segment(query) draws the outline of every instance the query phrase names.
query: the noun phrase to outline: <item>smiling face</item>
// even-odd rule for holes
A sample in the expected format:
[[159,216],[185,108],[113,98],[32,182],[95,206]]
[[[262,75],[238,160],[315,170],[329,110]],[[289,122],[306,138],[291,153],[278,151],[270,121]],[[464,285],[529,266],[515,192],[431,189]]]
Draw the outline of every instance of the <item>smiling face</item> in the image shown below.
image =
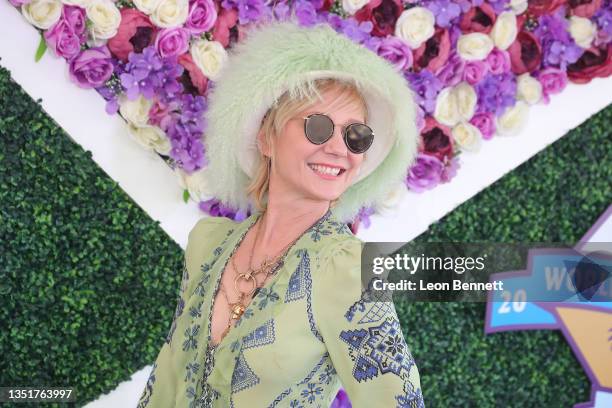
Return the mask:
[[[273,139],[274,148],[269,185],[269,196],[278,195],[283,198],[314,202],[329,201],[339,198],[355,178],[364,159],[364,154],[355,154],[348,149],[343,139],[342,131],[344,126],[354,122],[365,123],[364,111],[359,101],[341,92],[338,88],[334,87],[321,92],[322,101],[318,99],[304,110],[293,116],[286,124],[280,137]],[[335,123],[333,136],[326,142],[320,145],[315,145],[308,140],[304,132],[304,117],[312,113],[326,113]],[[331,170],[335,168],[341,169],[337,175]],[[264,147],[264,154],[270,155],[268,149]]]

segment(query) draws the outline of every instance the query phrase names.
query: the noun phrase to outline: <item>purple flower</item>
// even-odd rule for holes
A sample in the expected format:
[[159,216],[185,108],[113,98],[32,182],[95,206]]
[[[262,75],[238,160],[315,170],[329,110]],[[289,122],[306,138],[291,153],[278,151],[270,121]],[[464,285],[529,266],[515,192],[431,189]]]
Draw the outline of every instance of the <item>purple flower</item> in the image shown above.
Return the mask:
[[474,85],[480,82],[484,76],[488,73],[488,64],[483,61],[476,60],[474,61],[467,61],[464,68],[463,79],[471,85]]
[[459,16],[461,13],[461,8],[455,1],[445,0],[434,0],[427,3],[425,7],[431,11],[435,17],[437,25],[444,28],[450,25],[452,20]]
[[362,207],[359,212],[357,216],[360,225],[363,225],[364,228],[368,228],[371,224],[370,218],[369,217],[375,213],[375,212],[374,208],[370,207]]
[[460,166],[459,160],[457,156],[454,156],[447,162],[442,172],[441,177],[441,183],[448,183],[451,179],[455,177]]
[[494,48],[489,54],[485,60],[487,64],[489,72],[493,74],[501,74],[510,71],[511,63],[510,56],[507,51]]
[[480,113],[477,113],[471,118],[469,122],[480,130],[484,140],[488,140],[492,138],[496,130],[495,119],[494,115],[489,112],[484,112]]
[[218,217],[226,217],[234,220],[239,222],[245,219],[250,216],[250,211],[237,211],[233,209],[228,206],[224,205],[216,198],[213,198],[208,200],[199,202],[199,208],[203,211],[207,213],[211,216]]
[[126,94],[129,100],[134,100],[141,94],[148,99],[152,99],[156,94],[166,102],[178,96],[183,89],[181,84],[177,80],[185,69],[178,63],[176,57],[161,58],[157,53],[154,45],[144,48],[142,53],[138,54],[131,52],[128,58],[128,62],[125,72],[120,75],[121,83],[126,90]]
[[23,5],[28,4],[33,0],[9,0],[9,1],[13,6],[18,7],[22,6]]
[[457,85],[462,80],[466,64],[466,61],[459,56],[454,50],[444,65],[437,70],[436,75],[438,79],[442,82],[444,88]]
[[90,48],[81,52],[78,56],[74,57],[70,62],[69,71],[69,75],[72,81],[82,88],[94,88],[102,86],[111,76],[113,72],[113,65],[111,61],[111,53],[105,45],[103,46]]
[[405,42],[394,36],[388,36],[383,38],[379,45],[377,53],[384,58],[393,64],[398,71],[402,71],[412,67],[413,61],[413,55],[411,50]]
[[81,45],[79,37],[74,31],[67,21],[62,18],[60,18],[56,23],[44,32],[44,37],[48,46],[58,57],[62,57],[69,60],[75,57],[80,51]]
[[441,81],[427,69],[423,69],[418,73],[409,72],[405,74],[406,79],[408,80],[414,92],[414,95],[417,102],[424,110],[427,114],[433,114],[435,109],[437,96],[443,86]]
[[497,75],[488,74],[481,82],[476,85],[476,89],[478,98],[477,112],[491,112],[498,116],[502,115],[507,108],[515,105],[517,88],[516,77],[510,72]]
[[593,17],[593,21],[596,23],[599,28],[595,41],[595,46],[600,46],[608,43],[612,41],[612,1],[608,0],[595,14]]
[[422,192],[433,188],[442,181],[442,175],[444,171],[444,163],[437,158],[423,153],[418,153],[416,161],[409,170],[405,182],[409,189],[416,192]]
[[181,27],[177,27],[173,28],[167,28],[159,31],[155,41],[155,47],[159,55],[163,58],[167,57],[178,56],[188,51],[189,47],[189,32],[185,29]]
[[214,2],[211,0],[190,0],[189,5],[189,13],[186,21],[184,27],[192,34],[198,35],[213,28],[218,16],[217,13]]
[[542,84],[542,99],[544,104],[548,104],[550,100],[549,95],[560,93],[567,86],[568,80],[566,72],[562,70],[555,68],[547,68],[547,69],[540,71],[537,76],[538,81]]
[[577,61],[584,51],[581,47],[577,45],[569,33],[567,27],[569,22],[565,17],[565,7],[561,6],[555,12],[549,15],[543,15],[539,17],[539,23],[534,32],[540,40],[542,48],[543,59],[542,63],[544,67],[554,66],[565,70],[568,65]]
[[226,9],[238,9],[239,22],[242,26],[251,22],[258,22],[259,20],[264,14],[266,7],[263,0],[225,0],[220,4]]
[[331,404],[329,408],[350,408],[353,406],[352,405],[344,388],[340,388],[335,398]]
[[79,36],[81,43],[85,42],[87,38],[86,27],[86,15],[85,10],[81,8],[76,6],[72,6],[64,5],[62,11],[62,17],[69,25],[73,30],[76,35]]
[[119,110],[118,98],[124,91],[124,90],[119,79],[120,74],[124,72],[125,66],[124,62],[113,57],[110,62],[113,64],[113,71],[114,75],[102,86],[94,89],[107,101],[105,108],[105,111],[110,115],[114,114]]
[[310,27],[314,25],[317,21],[317,13],[315,8],[313,4],[306,0],[298,0],[295,4],[295,14],[297,18],[299,24],[305,27]]
[[272,10],[273,14],[278,21],[286,21],[290,16],[290,8],[285,1],[279,1],[274,4],[273,3]]

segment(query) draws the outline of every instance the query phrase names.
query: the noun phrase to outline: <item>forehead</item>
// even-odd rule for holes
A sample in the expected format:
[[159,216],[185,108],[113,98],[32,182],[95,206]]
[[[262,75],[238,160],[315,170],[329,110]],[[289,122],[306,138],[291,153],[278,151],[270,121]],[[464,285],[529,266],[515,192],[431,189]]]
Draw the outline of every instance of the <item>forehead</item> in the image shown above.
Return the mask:
[[363,121],[365,114],[360,100],[355,96],[348,92],[341,93],[339,88],[335,87],[324,92],[320,92],[322,99],[316,98],[303,112],[305,116],[312,113],[324,113],[332,117],[341,117],[356,121]]

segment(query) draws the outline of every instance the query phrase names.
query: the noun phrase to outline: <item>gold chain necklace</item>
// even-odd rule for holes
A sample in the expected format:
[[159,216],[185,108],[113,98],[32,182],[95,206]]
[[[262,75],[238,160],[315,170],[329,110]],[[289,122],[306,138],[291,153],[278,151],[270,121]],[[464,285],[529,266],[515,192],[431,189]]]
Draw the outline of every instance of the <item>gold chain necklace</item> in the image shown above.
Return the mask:
[[[274,275],[282,264],[279,260],[283,256],[290,246],[298,240],[301,235],[284,247],[279,254],[270,260],[267,257],[255,270],[252,266],[252,261],[254,252],[255,244],[258,241],[260,229],[260,224],[258,221],[256,236],[252,246],[249,262],[249,266],[246,272],[240,273],[237,268],[233,256],[231,260],[232,265],[237,274],[234,280],[234,288],[239,300],[235,302],[231,302],[222,284],[220,288],[224,295],[230,308],[230,315],[227,326],[221,336],[221,341],[227,334],[231,328],[232,324],[232,320],[239,320],[247,307],[246,300],[247,296],[251,296],[257,289],[262,287],[268,276]],[[246,292],[242,292],[238,287],[238,283],[240,279],[252,282],[252,287],[250,291]],[[258,285],[255,276],[265,273],[266,277],[260,286]]]

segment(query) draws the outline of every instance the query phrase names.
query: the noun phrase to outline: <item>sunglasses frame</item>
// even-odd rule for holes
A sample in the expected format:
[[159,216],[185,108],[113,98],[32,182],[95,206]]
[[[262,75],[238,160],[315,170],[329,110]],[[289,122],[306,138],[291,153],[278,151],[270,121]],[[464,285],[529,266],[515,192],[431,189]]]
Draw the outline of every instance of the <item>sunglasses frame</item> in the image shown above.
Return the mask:
[[[330,140],[333,136],[335,129],[336,125],[328,114],[321,112],[317,112],[309,114],[309,115],[301,118],[304,119],[304,133],[307,139],[312,143],[316,145],[321,145],[325,143]],[[352,153],[357,154],[362,154],[366,152],[371,146],[374,140],[375,133],[371,127],[364,123],[354,122],[349,124],[342,127],[342,134],[344,142],[347,147]],[[325,140],[320,143],[316,143],[311,140],[308,136],[307,130],[307,123],[311,116],[322,115],[327,117],[331,121],[332,125],[332,130],[329,136]],[[360,152],[356,152],[349,146],[347,132],[348,128],[353,125],[359,125],[366,126],[370,131],[372,136],[369,144],[365,150]]]

